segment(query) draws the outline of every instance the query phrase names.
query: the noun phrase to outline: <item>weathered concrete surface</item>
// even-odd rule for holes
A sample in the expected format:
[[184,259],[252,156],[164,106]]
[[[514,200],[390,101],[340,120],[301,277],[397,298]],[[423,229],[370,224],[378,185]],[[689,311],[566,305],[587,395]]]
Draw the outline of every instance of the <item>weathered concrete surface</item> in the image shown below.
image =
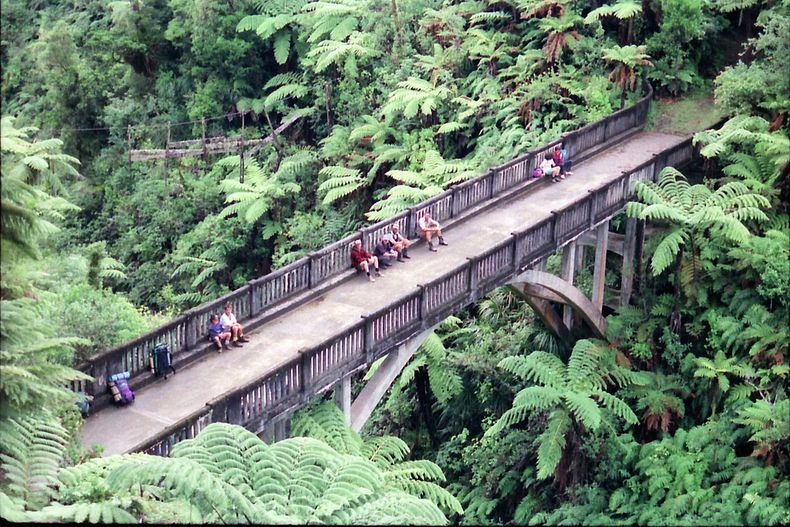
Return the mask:
[[249,335],[252,341],[241,348],[210,355],[165,380],[160,380],[137,391],[137,401],[130,407],[104,409],[87,419],[82,434],[83,445],[102,444],[106,455],[122,453],[158,434],[170,425],[200,409],[210,400],[245,383],[251,382],[295,356],[299,350],[316,344],[358,321],[361,315],[373,312],[391,302],[399,296],[413,291],[418,283],[426,283],[505,239],[513,232],[550,216],[552,210],[559,210],[586,193],[649,159],[654,155],[683,141],[682,137],[656,133],[640,133],[598,154],[575,167],[575,174],[556,184],[550,184],[453,227],[445,232],[449,247],[440,247],[439,253],[429,253],[424,244],[414,246],[409,253],[412,258],[405,263],[395,263],[374,283],[368,283],[364,276],[345,282],[318,298],[263,325]]
[[[560,296],[565,301],[564,308],[573,308],[588,324],[598,338],[604,338],[606,326],[605,320],[602,316],[599,308],[583,295],[581,291],[564,279],[545,272],[533,270],[527,270],[513,279],[510,283],[515,285],[524,284],[534,284],[550,290]],[[566,328],[571,329],[565,322]]]

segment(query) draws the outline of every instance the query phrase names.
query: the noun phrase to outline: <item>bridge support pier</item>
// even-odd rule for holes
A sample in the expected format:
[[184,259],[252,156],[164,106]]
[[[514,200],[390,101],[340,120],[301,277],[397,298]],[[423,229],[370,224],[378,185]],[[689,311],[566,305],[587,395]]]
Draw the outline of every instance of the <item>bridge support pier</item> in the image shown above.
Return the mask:
[[268,444],[286,439],[288,437],[290,426],[290,416],[285,416],[273,422],[266,424],[259,436]]
[[609,220],[606,220],[597,227],[596,236],[596,243],[595,260],[593,278],[593,285],[591,299],[598,312],[602,311],[604,296],[605,276],[608,245],[609,224]]
[[628,218],[626,224],[626,229],[623,247],[623,262],[621,276],[620,305],[624,306],[629,304],[633,288],[636,246],[638,242],[637,231],[637,218]]
[[[561,269],[561,278],[571,285],[573,285],[575,276],[576,250],[576,242],[572,241],[565,246],[563,250]],[[563,313],[562,320],[568,330],[572,330],[573,326],[573,308],[569,305],[565,305],[563,308]]]
[[334,389],[334,396],[336,402],[343,414],[347,425],[351,424],[351,376],[348,375],[339,382]]
[[417,335],[408,341],[402,344],[389,353],[377,370],[351,405],[350,410],[350,425],[354,431],[359,432],[362,428],[386,392],[416,351],[437,326],[433,327]]

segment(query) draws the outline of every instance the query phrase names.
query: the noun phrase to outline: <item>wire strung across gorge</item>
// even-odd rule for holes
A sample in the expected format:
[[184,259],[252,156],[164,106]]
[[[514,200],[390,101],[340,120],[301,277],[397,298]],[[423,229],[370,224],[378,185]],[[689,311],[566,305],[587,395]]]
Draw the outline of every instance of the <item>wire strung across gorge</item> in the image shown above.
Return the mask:
[[223,119],[230,120],[245,113],[236,111],[227,113],[222,115],[186,121],[156,124],[140,124],[123,126],[103,127],[69,128],[60,128],[42,129],[38,130],[37,135],[61,135],[65,133],[77,133],[101,131],[119,131],[126,132],[130,127],[132,131],[147,130],[162,130],[167,128],[168,126],[173,127],[198,124],[205,122],[206,123]]

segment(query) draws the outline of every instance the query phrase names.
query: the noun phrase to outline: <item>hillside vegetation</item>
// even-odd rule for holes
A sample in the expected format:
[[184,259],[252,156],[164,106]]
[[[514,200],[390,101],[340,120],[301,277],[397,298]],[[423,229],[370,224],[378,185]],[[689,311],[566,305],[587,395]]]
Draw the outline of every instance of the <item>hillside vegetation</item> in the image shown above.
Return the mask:
[[[0,516],[11,521],[188,523],[601,524],[777,525],[790,523],[790,402],[787,397],[790,302],[790,123],[790,1],[786,0],[245,0],[1,1],[2,123],[0,311]],[[646,241],[637,290],[629,305],[609,314],[605,341],[577,332],[573,349],[565,349],[516,294],[504,287],[443,322],[403,371],[360,437],[347,429],[333,406],[319,403],[295,418],[290,439],[268,446],[241,428],[214,424],[196,439],[179,444],[169,459],[137,455],[96,458],[97,450],[77,440],[81,420],[66,382],[84,377],[73,365],[373,222],[384,219],[543,143],[612,113],[643,96],[646,82],[655,90],[651,129],[694,136],[703,161],[685,175],[669,167],[657,183],[638,184],[633,201],[611,226],[623,233],[628,217],[645,221],[657,234]],[[220,136],[261,139],[295,116],[295,124],[262,148],[220,155],[132,161],[131,150],[164,150],[169,142]],[[593,263],[587,255],[576,285],[589,293]],[[620,284],[619,272],[609,271],[607,286]],[[552,255],[547,270],[557,272],[560,255]]]

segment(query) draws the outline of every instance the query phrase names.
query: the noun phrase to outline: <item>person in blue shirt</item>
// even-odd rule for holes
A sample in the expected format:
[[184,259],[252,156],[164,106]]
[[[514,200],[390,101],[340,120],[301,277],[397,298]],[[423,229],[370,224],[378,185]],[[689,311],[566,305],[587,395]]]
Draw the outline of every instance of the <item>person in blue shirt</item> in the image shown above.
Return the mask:
[[219,318],[216,314],[212,314],[210,318],[210,323],[208,329],[208,337],[215,345],[219,353],[221,353],[223,349],[230,349],[231,332],[225,330],[219,320]]

